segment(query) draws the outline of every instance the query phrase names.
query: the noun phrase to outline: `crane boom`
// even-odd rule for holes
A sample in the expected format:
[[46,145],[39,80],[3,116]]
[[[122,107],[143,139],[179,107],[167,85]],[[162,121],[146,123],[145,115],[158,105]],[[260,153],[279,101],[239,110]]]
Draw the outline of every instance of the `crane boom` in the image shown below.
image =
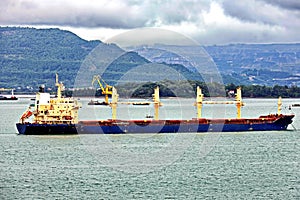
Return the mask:
[[[108,85],[101,77],[100,75],[94,75],[92,82],[92,84],[93,86],[96,80],[99,86],[102,91],[102,94],[106,95],[105,96],[105,103],[109,104],[108,103],[108,95],[112,95],[113,93],[113,86]],[[102,80],[102,84],[101,82]],[[106,86],[103,86],[104,85]]]

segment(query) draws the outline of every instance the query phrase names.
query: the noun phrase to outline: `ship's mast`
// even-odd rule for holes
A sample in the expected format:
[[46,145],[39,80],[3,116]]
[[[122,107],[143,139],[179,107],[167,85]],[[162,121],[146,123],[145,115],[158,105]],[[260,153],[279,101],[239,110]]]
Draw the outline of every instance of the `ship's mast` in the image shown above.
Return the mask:
[[159,87],[157,86],[158,87],[154,88],[153,100],[154,106],[154,118],[155,120],[159,120],[159,108],[161,105],[159,93]]
[[236,99],[235,97],[236,102],[237,112],[237,119],[240,119],[241,117],[241,107],[243,106],[242,97],[241,87],[238,87],[237,90]]
[[198,85],[197,88],[197,94],[196,101],[197,113],[197,117],[198,119],[202,117],[202,109],[204,94],[203,96],[202,91],[200,87]]
[[280,115],[281,114],[282,106],[282,100],[281,95],[278,99],[278,107],[277,114]]
[[110,105],[112,109],[112,118],[114,121],[117,117],[117,106],[118,100],[119,94],[118,96],[117,89],[114,87],[112,87],[112,99]]
[[56,72],[56,82],[55,86],[57,86],[57,99],[61,99],[61,95],[62,97],[61,93],[63,89],[63,83],[59,83],[58,79],[58,75]]

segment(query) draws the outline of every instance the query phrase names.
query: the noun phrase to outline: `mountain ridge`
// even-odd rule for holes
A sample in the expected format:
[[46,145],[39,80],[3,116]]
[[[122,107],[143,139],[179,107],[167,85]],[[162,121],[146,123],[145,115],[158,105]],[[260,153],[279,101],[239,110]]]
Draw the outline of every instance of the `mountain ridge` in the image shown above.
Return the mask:
[[[186,60],[179,60],[175,56],[168,52],[163,52],[162,56],[158,55],[151,60],[145,51],[141,56],[138,51],[133,51],[137,54],[129,53],[114,44],[106,44],[98,40],[87,41],[81,38],[69,31],[62,30],[55,28],[43,29],[12,27],[0,27],[0,65],[1,69],[0,76],[0,88],[19,88],[23,89],[36,87],[41,84],[45,84],[48,86],[54,86],[54,75],[56,72],[60,74],[60,79],[64,82],[67,87],[73,87],[75,80],[88,57],[96,48],[105,55],[109,55],[116,51],[116,55],[126,54],[125,57],[111,63],[104,62],[112,66],[104,66],[108,69],[120,73],[125,73],[125,68],[132,70],[134,66],[140,65],[145,65],[152,61],[171,68],[178,72],[183,73],[186,79],[201,79],[194,75],[191,67]],[[219,45],[205,46],[203,47],[212,58],[222,76],[224,83],[245,84],[276,85],[300,85],[300,43],[294,44],[241,44]],[[120,78],[120,75],[115,77],[111,74],[105,78],[114,83]],[[101,67],[101,58],[99,62],[94,60],[87,64],[89,68],[94,64]],[[90,73],[101,73],[101,71],[94,70]],[[191,53],[194,48],[190,48]],[[128,60],[131,56],[132,60]],[[87,79],[90,77],[82,77]]]

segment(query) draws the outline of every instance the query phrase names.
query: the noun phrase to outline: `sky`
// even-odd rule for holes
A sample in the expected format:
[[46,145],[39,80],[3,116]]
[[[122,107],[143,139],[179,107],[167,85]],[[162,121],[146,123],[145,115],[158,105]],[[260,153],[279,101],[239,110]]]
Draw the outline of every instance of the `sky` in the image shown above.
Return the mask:
[[105,41],[112,37],[124,32],[141,28],[150,27],[154,27],[172,31],[182,34],[204,45],[214,45],[236,43],[300,43],[300,0],[241,0],[237,1],[233,0],[0,0],[0,26],[20,26],[42,28],[57,27],[65,30],[69,30],[86,40],[98,40]]

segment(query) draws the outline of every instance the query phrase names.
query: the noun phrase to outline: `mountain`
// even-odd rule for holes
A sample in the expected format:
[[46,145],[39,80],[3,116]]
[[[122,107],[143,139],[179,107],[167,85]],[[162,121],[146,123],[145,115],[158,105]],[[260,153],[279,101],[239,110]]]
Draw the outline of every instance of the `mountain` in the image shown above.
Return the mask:
[[65,81],[67,85],[72,84],[72,81],[76,75],[82,61],[91,51],[93,49],[101,43],[100,41],[85,41],[69,31],[65,31],[57,29],[39,29],[29,28],[3,27],[0,30],[0,64],[1,68],[0,77],[0,87],[10,87],[27,86],[34,87],[40,84],[54,85],[54,72],[59,72],[61,79]]
[[163,48],[160,48],[158,45],[156,48],[152,47],[142,46],[132,50],[138,53],[140,55],[146,58],[150,61],[154,63],[163,63],[170,64],[181,65],[185,66],[188,70],[195,72],[196,70],[192,64],[185,58],[181,56],[174,52],[168,51]]
[[[247,84],[273,85],[277,84],[282,85],[300,85],[300,44],[230,44],[232,45],[212,46],[172,46],[172,51],[168,52],[164,50],[170,47],[167,45],[158,45],[154,48],[145,46],[135,47],[134,51],[151,61],[162,63],[177,64],[183,65],[187,68],[193,70],[193,64],[187,60],[185,56],[174,54],[174,52],[184,52],[184,55],[192,55],[198,52],[206,51],[217,67],[218,72],[222,75],[224,83]],[[199,65],[199,71],[205,74],[207,69],[210,69]],[[195,58],[191,58],[192,62],[195,61]]]
[[[134,81],[143,81],[180,80],[184,79],[191,80],[203,80],[203,75],[214,74],[216,69],[222,77],[224,83],[272,85],[300,85],[300,44],[241,44],[206,46],[171,46],[158,44],[153,47],[142,46],[134,49],[124,50],[114,44],[107,44],[100,41],[86,41],[71,32],[58,29],[43,29],[12,27],[0,27],[0,88],[17,88],[21,91],[32,88],[36,89],[40,84],[44,84],[48,87],[52,87],[54,83],[55,72],[59,74],[66,87],[91,87],[92,75],[101,74],[108,84],[113,84]],[[204,81],[216,81],[213,77]],[[200,71],[200,75],[196,73],[196,67]]]
[[247,82],[252,84],[271,85],[300,85],[300,44],[231,44],[233,45],[215,46],[210,46],[204,47],[211,56],[221,72],[229,77],[230,77],[241,82]]
[[[17,88],[21,91],[27,90],[32,88],[36,89],[39,85],[44,84],[48,87],[54,86],[55,76],[55,72],[59,73],[60,80],[63,81],[66,87],[92,87],[91,82],[94,75],[101,74],[103,79],[109,84],[115,85],[118,82],[128,82],[140,79],[139,81],[156,80],[162,80],[165,76],[158,76],[166,74],[164,69],[169,68],[176,72],[178,71],[184,75],[186,79],[201,80],[201,77],[193,74],[190,70],[179,64],[155,64],[146,59],[135,52],[128,52],[113,44],[107,44],[100,41],[86,41],[71,32],[58,29],[41,29],[29,28],[7,27],[0,27],[0,65],[1,69],[0,76],[0,88]],[[169,79],[174,80],[174,78]]]
[[113,85],[133,82],[156,82],[164,80],[196,80],[203,81],[202,77],[192,71],[184,66],[180,64],[172,64],[151,62],[147,59],[146,59],[135,52],[129,51],[124,54],[116,59],[108,66],[104,72],[102,78]]

